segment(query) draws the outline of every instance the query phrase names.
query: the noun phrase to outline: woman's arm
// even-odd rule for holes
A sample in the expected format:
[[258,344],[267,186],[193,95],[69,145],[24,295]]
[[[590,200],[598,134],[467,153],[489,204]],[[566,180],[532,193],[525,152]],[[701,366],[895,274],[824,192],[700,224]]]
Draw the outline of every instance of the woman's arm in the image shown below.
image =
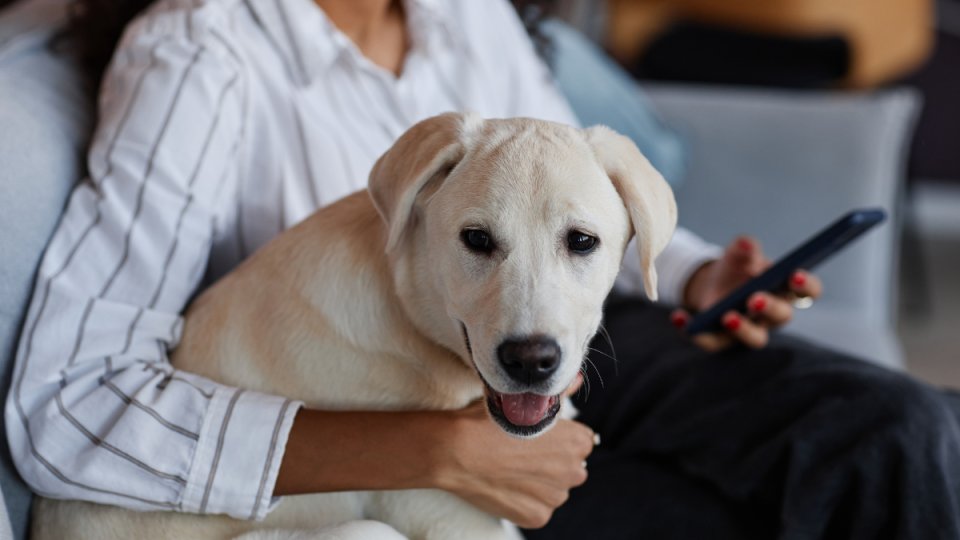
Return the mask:
[[114,60],[101,92],[101,118],[89,156],[90,177],[77,187],[44,257],[19,347],[6,413],[8,438],[20,473],[37,492],[51,496],[82,499],[142,509],[170,509],[206,513],[224,513],[243,518],[262,518],[268,508],[282,448],[298,405],[283,398],[239,391],[172,369],[165,352],[177,344],[182,320],[178,315],[200,282],[205,269],[219,201],[230,193],[243,119],[245,89],[243,71],[227,45],[210,32],[209,21],[216,21],[211,3],[201,17],[195,12],[173,11],[155,13],[134,24]]
[[274,493],[278,495],[333,491],[438,488],[453,493],[482,509],[530,529],[545,525],[554,509],[566,500],[569,489],[583,483],[588,475],[582,463],[593,448],[593,432],[583,424],[564,420],[544,435],[535,439],[519,440],[507,435],[491,421],[484,404],[478,403],[466,409],[448,412],[329,412],[303,409],[298,414],[289,438]]

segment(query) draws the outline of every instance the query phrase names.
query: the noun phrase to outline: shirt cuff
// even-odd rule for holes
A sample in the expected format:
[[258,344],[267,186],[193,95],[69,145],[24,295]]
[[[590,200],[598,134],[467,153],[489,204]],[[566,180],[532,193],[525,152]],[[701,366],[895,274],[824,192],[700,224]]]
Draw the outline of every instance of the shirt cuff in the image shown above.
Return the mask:
[[[678,226],[671,241],[655,261],[655,266],[658,278],[658,303],[677,306],[682,305],[683,297],[686,286],[693,273],[704,264],[721,257],[723,253],[722,247],[705,241],[686,229]],[[635,237],[630,243],[625,254],[622,270],[615,283],[615,289],[622,294],[635,295],[645,295]]]
[[294,416],[304,403],[274,396],[231,388],[218,388],[211,400],[200,432],[195,455],[181,503],[183,511],[205,514],[226,514],[234,518],[261,521],[276,504],[272,495]]

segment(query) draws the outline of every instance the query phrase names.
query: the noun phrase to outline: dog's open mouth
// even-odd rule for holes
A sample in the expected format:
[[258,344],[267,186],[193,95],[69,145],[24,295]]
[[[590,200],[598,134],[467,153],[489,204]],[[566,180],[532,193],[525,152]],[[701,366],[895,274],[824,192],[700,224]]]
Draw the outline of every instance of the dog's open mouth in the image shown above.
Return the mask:
[[533,393],[507,394],[498,392],[492,388],[484,381],[487,391],[487,406],[494,420],[507,432],[516,436],[527,437],[538,435],[553,423],[561,407],[561,400],[559,395],[553,396],[545,396]]
[[[561,399],[559,395],[553,396],[544,396],[530,392],[517,394],[507,394],[496,391],[487,382],[474,364],[474,368],[477,372],[486,389],[486,395],[487,405],[492,417],[503,430],[510,434],[520,437],[531,437],[536,436],[552,425],[561,407]],[[466,325],[460,321],[467,350],[472,359],[472,349]]]

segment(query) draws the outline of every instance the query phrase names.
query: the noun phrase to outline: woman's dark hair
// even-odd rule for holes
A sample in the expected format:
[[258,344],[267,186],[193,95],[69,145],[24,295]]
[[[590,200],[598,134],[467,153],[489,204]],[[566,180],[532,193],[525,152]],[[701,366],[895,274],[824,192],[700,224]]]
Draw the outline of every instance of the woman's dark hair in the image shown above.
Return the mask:
[[[98,84],[126,25],[149,5],[154,0],[73,0],[70,11],[71,15],[67,36],[78,55],[85,72],[94,84]],[[546,59],[550,58],[549,41],[539,30],[539,23],[551,13],[555,0],[511,0],[537,48],[538,53]],[[1,5],[10,0],[0,0]]]
[[65,38],[69,40],[81,63],[82,68],[92,83],[97,86],[123,32],[128,23],[151,4],[153,0],[72,0],[70,8],[70,21]]
[[537,52],[546,63],[551,65],[552,44],[548,36],[542,33],[540,24],[554,13],[556,0],[511,0],[526,29],[536,48]]

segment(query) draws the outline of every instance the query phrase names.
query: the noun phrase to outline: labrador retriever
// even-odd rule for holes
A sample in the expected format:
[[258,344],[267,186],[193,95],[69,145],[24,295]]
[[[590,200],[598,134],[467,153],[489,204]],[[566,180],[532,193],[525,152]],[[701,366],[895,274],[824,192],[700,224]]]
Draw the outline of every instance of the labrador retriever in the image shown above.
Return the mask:
[[[513,437],[536,437],[553,426],[562,407],[561,394],[581,370],[587,347],[600,325],[602,303],[612,287],[631,236],[635,233],[647,295],[656,299],[655,258],[669,242],[676,223],[676,209],[671,189],[630,140],[602,126],[584,130],[533,119],[483,120],[473,113],[450,114],[427,119],[411,128],[378,160],[369,177],[369,188],[331,204],[276,238],[204,293],[189,307],[180,344],[173,352],[174,366],[225,384],[302,400],[310,407],[331,410],[455,409],[484,398],[492,420]],[[170,512],[139,512],[88,503],[41,500],[35,522],[35,539],[200,539],[331,538],[496,539],[508,534],[500,520],[441,490],[330,493],[287,497],[262,523]]]

